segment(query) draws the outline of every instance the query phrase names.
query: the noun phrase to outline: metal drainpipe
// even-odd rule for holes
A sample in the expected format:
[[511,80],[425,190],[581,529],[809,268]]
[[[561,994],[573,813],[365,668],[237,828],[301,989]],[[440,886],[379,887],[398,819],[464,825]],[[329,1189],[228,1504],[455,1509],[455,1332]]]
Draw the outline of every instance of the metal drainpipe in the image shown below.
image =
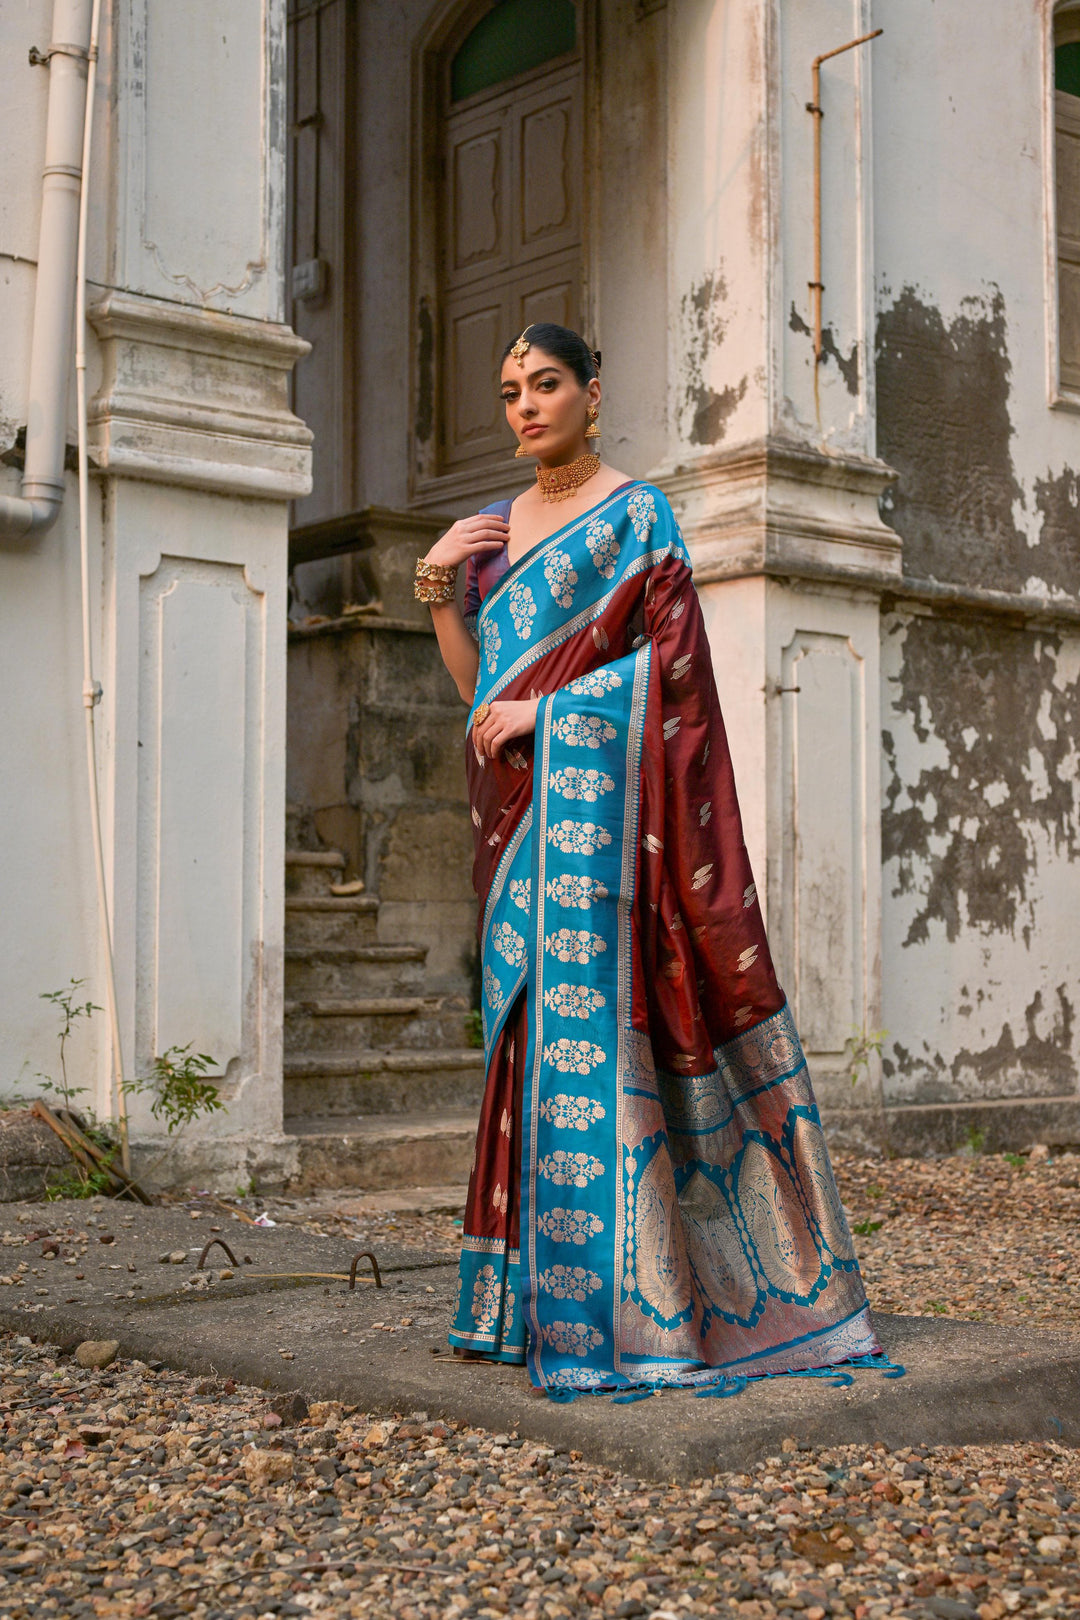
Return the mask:
[[50,79],[28,397],[25,462],[20,496],[0,496],[0,546],[11,549],[28,546],[55,522],[63,498],[68,396],[72,361],[77,243],[82,173],[82,157],[92,0],[54,0],[52,41],[46,54],[31,52],[31,63],[48,63]]

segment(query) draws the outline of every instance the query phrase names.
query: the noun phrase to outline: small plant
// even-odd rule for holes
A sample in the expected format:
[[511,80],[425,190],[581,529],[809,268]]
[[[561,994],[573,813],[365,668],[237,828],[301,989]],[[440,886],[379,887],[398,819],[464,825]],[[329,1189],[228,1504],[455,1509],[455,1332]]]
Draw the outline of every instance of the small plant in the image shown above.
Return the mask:
[[852,1229],[855,1234],[862,1236],[870,1236],[877,1232],[883,1225],[883,1220],[873,1220],[868,1218],[854,1223]]
[[157,1119],[164,1119],[168,1136],[185,1127],[202,1113],[208,1114],[225,1108],[216,1084],[203,1078],[215,1065],[215,1059],[206,1054],[197,1054],[192,1051],[193,1042],[183,1046],[172,1046],[162,1055],[155,1058],[150,1074],[124,1083],[126,1093],[147,1094],[151,1097],[151,1113]]
[[[99,1196],[112,1196],[114,1183],[104,1167],[89,1171],[76,1164],[74,1173],[50,1180],[46,1186],[44,1195],[47,1202],[74,1199],[87,1199]],[[115,1152],[110,1155],[110,1164]]]
[[69,1082],[66,1064],[67,1045],[79,1021],[92,1018],[93,1013],[102,1009],[90,1001],[80,1003],[76,1001],[76,993],[86,981],[80,979],[71,979],[67,987],[50,992],[41,993],[40,998],[52,1003],[61,1012],[62,1022],[58,1035],[61,1077],[59,1084],[41,1073],[36,1076],[42,1083],[42,1089],[56,1094],[65,1109],[72,1109],[74,1097],[84,1094],[87,1088],[72,1086]]
[[465,1014],[465,1028],[467,1045],[474,1048],[483,1048],[484,1042],[481,1011],[473,1009]]
[[970,1123],[965,1134],[962,1151],[974,1156],[982,1155],[986,1139],[986,1130]]
[[241,1184],[236,1188],[235,1195],[238,1199],[242,1199],[255,1196],[256,1192],[256,1182],[254,1176],[250,1176],[247,1182]]
[[876,1183],[870,1183],[865,1190],[866,1196],[871,1199],[876,1200],[880,1198],[884,1195],[884,1188]]
[[1014,1152],[1005,1152],[1002,1156],[1014,1169],[1021,1170],[1025,1169],[1027,1160],[1023,1154]]
[[887,1029],[871,1031],[853,1026],[852,1033],[846,1040],[844,1049],[845,1060],[852,1085],[856,1085],[864,1071],[869,1076],[871,1060],[874,1055],[880,1056],[889,1033]]
[[947,1314],[948,1307],[945,1303],[939,1300],[926,1301],[925,1309],[936,1315],[942,1315]]

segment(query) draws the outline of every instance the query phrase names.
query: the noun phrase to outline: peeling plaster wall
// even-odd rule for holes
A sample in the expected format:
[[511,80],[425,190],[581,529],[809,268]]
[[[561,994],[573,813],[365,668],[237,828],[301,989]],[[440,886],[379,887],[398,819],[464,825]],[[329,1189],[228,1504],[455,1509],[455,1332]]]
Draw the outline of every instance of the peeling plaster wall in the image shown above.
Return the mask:
[[884,958],[886,964],[883,1020],[891,1035],[883,1070],[886,1098],[893,1103],[1072,1095],[1080,1076],[1080,1038],[1075,1015],[1080,988],[1076,917],[1080,916],[1080,637],[1032,633],[990,618],[959,621],[894,612],[883,619],[884,791],[882,830],[885,888]]
[[[877,449],[900,477],[882,505],[885,518],[903,538],[905,573],[971,588],[1075,597],[1080,586],[1080,417],[1048,407],[1044,262],[1043,9],[1032,0],[1020,7],[910,0],[876,0],[874,20],[886,30],[874,57]],[[896,1104],[1075,1095],[1080,1087],[1080,1041],[1075,1014],[1080,988],[1076,919],[1080,912],[1080,638],[995,614],[956,609],[944,614],[894,610],[883,615],[883,785],[885,1097]],[[963,62],[963,70],[943,75],[942,64]]]

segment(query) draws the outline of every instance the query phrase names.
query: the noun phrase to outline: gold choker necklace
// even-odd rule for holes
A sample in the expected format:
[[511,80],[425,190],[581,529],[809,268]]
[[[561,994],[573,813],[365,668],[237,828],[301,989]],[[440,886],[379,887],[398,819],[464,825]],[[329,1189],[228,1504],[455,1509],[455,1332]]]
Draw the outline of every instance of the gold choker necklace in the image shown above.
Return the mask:
[[588,452],[569,464],[549,469],[536,465],[536,475],[541,497],[544,501],[560,501],[569,498],[582,485],[597,473],[601,465],[600,457],[594,453]]

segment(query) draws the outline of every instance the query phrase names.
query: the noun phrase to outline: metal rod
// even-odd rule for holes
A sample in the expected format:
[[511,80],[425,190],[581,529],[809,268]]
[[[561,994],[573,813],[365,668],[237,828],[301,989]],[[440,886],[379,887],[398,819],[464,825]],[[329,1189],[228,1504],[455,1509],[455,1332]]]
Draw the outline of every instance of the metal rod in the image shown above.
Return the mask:
[[813,151],[813,278],[808,284],[812,294],[815,368],[815,401],[818,393],[817,370],[823,359],[823,331],[822,298],[824,290],[822,256],[822,201],[821,130],[824,113],[821,103],[821,64],[881,35],[882,27],[814,57],[812,65],[812,98],[805,106],[814,118]]

